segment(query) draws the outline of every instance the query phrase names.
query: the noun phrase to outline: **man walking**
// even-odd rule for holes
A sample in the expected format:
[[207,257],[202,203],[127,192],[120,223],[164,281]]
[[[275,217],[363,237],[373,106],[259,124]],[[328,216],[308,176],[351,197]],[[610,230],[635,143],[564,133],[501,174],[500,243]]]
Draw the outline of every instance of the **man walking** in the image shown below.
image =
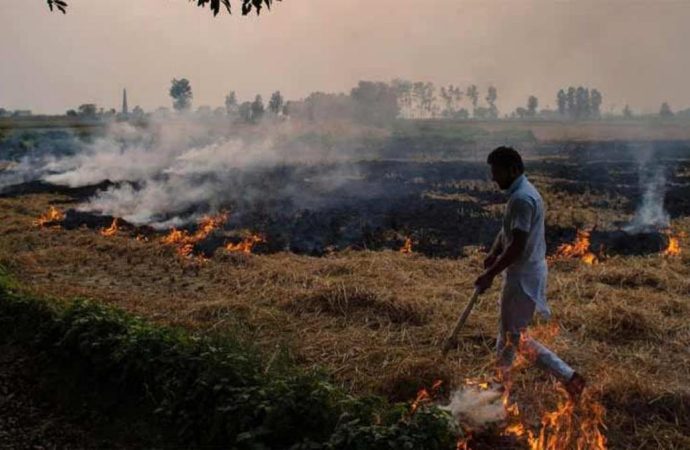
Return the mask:
[[497,275],[503,272],[503,285],[500,300],[500,325],[497,343],[497,363],[500,376],[508,377],[517,350],[526,354],[541,368],[556,376],[563,384],[573,399],[577,399],[585,387],[585,380],[554,353],[540,343],[524,334],[536,311],[546,318],[551,317],[545,296],[548,271],[545,257],[546,253],[543,199],[524,174],[524,164],[518,152],[510,147],[498,147],[489,154],[487,161],[491,168],[492,178],[502,190],[506,190],[509,195],[501,228],[484,263],[485,271],[476,279],[475,284],[480,293],[488,289]]

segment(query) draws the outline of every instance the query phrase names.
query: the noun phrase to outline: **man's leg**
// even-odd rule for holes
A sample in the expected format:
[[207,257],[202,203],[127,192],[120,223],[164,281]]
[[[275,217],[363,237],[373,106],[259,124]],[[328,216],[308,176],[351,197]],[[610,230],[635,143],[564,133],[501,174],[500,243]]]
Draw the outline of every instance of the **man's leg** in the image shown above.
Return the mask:
[[520,296],[514,287],[504,282],[503,289],[501,294],[500,303],[500,322],[496,348],[497,354],[497,363],[498,375],[501,380],[508,381],[509,374],[515,358],[516,353],[520,347],[520,338],[521,334],[527,327],[532,319],[535,309],[535,304],[530,300],[527,302],[520,301]]
[[522,335],[519,352],[526,357],[530,361],[535,363],[539,368],[548,372],[555,376],[558,380],[564,383],[570,381],[575,371],[552,351],[539,342],[526,335]]
[[518,351],[530,361],[535,363],[540,368],[552,374],[562,382],[568,382],[574,374],[574,370],[553,352],[542,344],[526,335],[526,330],[533,317],[536,305],[530,298],[519,289],[513,289],[505,286],[501,298],[501,324],[497,343],[498,363],[499,369],[505,372],[513,363],[516,351]]

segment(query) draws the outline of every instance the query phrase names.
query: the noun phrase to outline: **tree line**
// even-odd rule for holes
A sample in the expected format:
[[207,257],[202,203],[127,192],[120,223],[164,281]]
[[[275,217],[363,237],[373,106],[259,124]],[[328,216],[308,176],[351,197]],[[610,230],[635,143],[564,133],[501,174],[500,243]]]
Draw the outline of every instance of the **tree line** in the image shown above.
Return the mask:
[[[395,79],[390,82],[372,81],[361,81],[347,93],[314,92],[300,100],[286,100],[279,90],[273,91],[266,105],[261,94],[254,95],[253,100],[240,101],[235,91],[229,91],[225,96],[223,106],[213,109],[208,106],[200,106],[196,111],[199,115],[233,116],[245,122],[255,123],[266,117],[279,118],[291,117],[313,121],[327,121],[336,119],[353,120],[376,125],[386,125],[397,119],[467,119],[492,120],[499,119],[498,91],[495,86],[488,86],[483,94],[474,83],[464,88],[451,84],[438,88],[431,82]],[[602,118],[603,95],[598,89],[581,86],[558,89],[556,96],[557,110],[539,109],[539,99],[533,95],[528,96],[525,104],[503,118],[525,119],[534,118],[557,120],[589,120]],[[86,103],[66,112],[67,116],[90,118],[143,118],[146,113],[137,105],[128,113],[118,112],[114,109],[105,110],[92,103]],[[175,79],[171,83],[168,93],[172,101],[172,109],[178,112],[191,112],[193,97],[191,82],[185,78]],[[665,101],[658,112],[658,117],[690,116],[690,109],[674,113]],[[30,115],[29,111],[8,112],[0,108],[0,117]],[[622,113],[622,117],[629,119],[635,116],[627,104]],[[160,114],[167,114],[172,111],[166,107],[155,111]]]

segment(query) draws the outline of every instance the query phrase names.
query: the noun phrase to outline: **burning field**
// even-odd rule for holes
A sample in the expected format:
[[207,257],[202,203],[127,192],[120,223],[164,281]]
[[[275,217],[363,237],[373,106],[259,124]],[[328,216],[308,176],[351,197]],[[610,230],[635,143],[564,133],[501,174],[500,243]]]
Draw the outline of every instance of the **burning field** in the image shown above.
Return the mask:
[[535,326],[529,331],[586,375],[589,385],[582,403],[572,404],[556,382],[532,368],[528,356],[517,362],[511,386],[492,385],[493,349],[496,342],[498,281],[483,298],[458,340],[458,348],[441,357],[442,342],[471,293],[486,247],[498,229],[504,198],[491,184],[477,145],[458,142],[456,155],[432,153],[401,159],[389,158],[396,139],[364,129],[339,131],[340,139],[313,136],[313,130],[284,130],[268,139],[248,130],[241,138],[221,136],[210,139],[208,131],[192,123],[166,129],[163,123],[151,135],[126,125],[82,143],[72,154],[34,154],[1,173],[0,261],[20,282],[25,291],[59,301],[79,296],[114,305],[162,324],[181,326],[202,334],[238,333],[257,343],[269,360],[283,354],[300,366],[324,368],[338,384],[355,394],[379,394],[393,401],[410,401],[410,414],[433,403],[446,405],[466,433],[457,448],[583,448],[688,448],[690,444],[690,324],[690,260],[687,234],[690,230],[690,163],[688,142],[524,142],[528,173],[547,202],[547,239],[550,271],[548,297],[557,320]]

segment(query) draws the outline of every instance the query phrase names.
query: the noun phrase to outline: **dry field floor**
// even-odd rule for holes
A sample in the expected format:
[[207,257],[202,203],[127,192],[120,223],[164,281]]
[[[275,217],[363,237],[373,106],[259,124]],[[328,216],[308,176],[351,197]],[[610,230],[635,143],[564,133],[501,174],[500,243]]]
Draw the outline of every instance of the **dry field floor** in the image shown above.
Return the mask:
[[[81,297],[111,304],[159,323],[185,327],[204,334],[233,330],[257,343],[267,358],[286,351],[300,366],[324,368],[336,381],[353,393],[377,393],[394,400],[412,399],[417,389],[442,378],[448,386],[458,386],[467,378],[491,375],[497,316],[498,281],[482,300],[463,331],[458,349],[442,359],[439,346],[472,291],[472,280],[480,272],[481,251],[467,250],[468,257],[457,259],[430,259],[414,253],[346,251],[319,258],[291,254],[247,255],[218,250],[212,259],[202,263],[182,259],[156,238],[144,243],[124,234],[107,237],[88,229],[39,228],[32,222],[51,205],[65,208],[70,199],[49,193],[0,199],[0,263],[11,271],[26,291],[56,300]],[[575,260],[554,261],[551,266],[548,295],[556,320],[549,325],[536,325],[532,332],[587,376],[607,410],[606,423],[611,448],[690,448],[690,251],[677,256],[612,257],[594,266]],[[517,395],[528,418],[538,424],[539,414],[556,401],[553,382],[537,370],[521,369],[517,377]],[[690,219],[673,222],[677,231],[690,232]]]

